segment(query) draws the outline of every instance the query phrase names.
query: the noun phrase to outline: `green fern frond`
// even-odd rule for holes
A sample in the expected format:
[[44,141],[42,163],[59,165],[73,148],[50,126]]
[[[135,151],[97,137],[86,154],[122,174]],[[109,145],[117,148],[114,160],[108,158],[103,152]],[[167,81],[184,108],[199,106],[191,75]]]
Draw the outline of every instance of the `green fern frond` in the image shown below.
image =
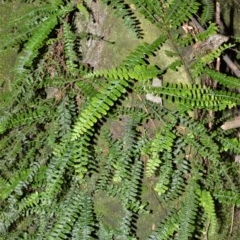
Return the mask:
[[156,135],[154,139],[150,141],[147,145],[148,151],[149,156],[150,154],[150,158],[147,163],[146,170],[146,174],[148,177],[152,176],[159,167],[162,161],[161,160],[161,154],[165,152],[171,152],[173,145],[174,140],[176,137],[176,133],[174,129],[176,123],[176,119],[172,119],[172,121],[163,126],[160,130]]
[[178,36],[180,37],[176,39],[177,43],[181,45],[181,46],[185,46],[194,44],[195,42],[204,41],[208,39],[209,37],[214,35],[217,34],[218,29],[215,23],[210,23],[208,27],[205,31],[197,33],[196,35],[193,35],[189,33],[182,36]]
[[150,44],[146,43],[144,43],[138,46],[133,52],[128,55],[126,59],[122,62],[122,66],[124,66],[128,68],[129,69],[137,65],[145,65],[146,63],[146,58],[152,56],[164,43],[167,39],[167,36],[163,35],[164,36],[161,36],[151,43]]
[[49,117],[50,117],[48,113],[49,109],[49,107],[47,103],[46,105],[42,105],[41,107],[31,109],[30,107],[24,112],[22,111],[17,114],[14,114],[8,121],[4,123],[5,129],[5,130],[10,129],[14,127],[15,128],[26,125],[30,125],[34,122],[36,122],[36,121],[40,123],[47,119]]
[[74,51],[75,43],[74,45],[75,40],[75,36],[72,32],[70,27],[68,23],[64,22],[63,25],[64,44],[64,49],[65,59],[67,70],[68,71],[71,73],[76,73],[77,69],[77,63],[76,65],[78,58],[76,52]]
[[91,98],[94,96],[97,96],[95,95],[99,92],[93,87],[95,86],[91,83],[86,81],[77,81],[76,84],[76,86],[80,88],[80,89],[86,97]]
[[[72,157],[68,160],[72,163],[69,164],[74,166],[73,167],[75,171],[76,176],[80,179],[82,179],[87,172],[89,172],[88,167],[91,156],[89,152],[89,146],[88,139],[87,139],[83,137],[78,141],[73,143]],[[92,168],[94,167],[93,165]]]
[[62,137],[70,132],[77,113],[77,107],[75,103],[75,99],[73,97],[69,96],[66,95],[58,105],[56,109],[56,115],[58,115],[54,119],[52,123],[53,127],[57,125],[58,130],[57,128],[56,132],[58,137]]
[[34,213],[38,213],[40,212],[38,208],[39,204],[41,198],[39,192],[35,192],[35,193],[30,194],[26,197],[22,199],[20,204],[19,205],[19,212],[24,212],[24,214],[22,214],[27,216]]
[[71,158],[72,154],[72,146],[69,142],[69,141],[66,135],[66,138],[62,140],[62,142],[55,147],[53,153],[54,154],[48,167],[46,174],[47,182],[46,180],[45,196],[44,196],[50,203],[61,191],[63,182],[64,174],[69,167],[68,165],[69,161],[69,155]]
[[86,196],[82,197],[81,201],[77,203],[77,204],[81,206],[81,210],[80,215],[74,225],[72,231],[72,239],[78,240],[79,239],[87,240],[90,239],[97,239],[96,232],[96,231],[98,227],[96,223],[95,215],[94,211],[93,200],[90,196]]
[[165,24],[168,24],[171,28],[175,29],[179,26],[185,22],[186,22],[194,15],[192,14],[196,14],[198,10],[200,5],[198,2],[199,1],[191,0],[175,0],[170,3],[169,9],[167,9],[166,13],[166,17],[164,20]]
[[57,17],[58,16],[54,15],[42,23],[38,29],[34,32],[32,37],[28,40],[29,41],[25,44],[24,49],[19,57],[18,57],[16,65],[16,74],[20,74],[24,72],[24,67],[29,66],[30,66],[32,61],[36,56],[38,53],[38,49],[43,45],[44,41],[55,26],[57,23]]
[[240,95],[234,93],[218,90],[213,90],[204,86],[196,85],[192,85],[172,84],[168,83],[164,86],[160,87],[154,87],[150,86],[145,88],[147,93],[151,93],[158,96],[174,102],[178,102],[183,105],[185,110],[190,110],[194,108],[202,109],[217,110],[222,110],[227,108],[231,108],[239,104],[240,100]]
[[197,217],[198,207],[199,202],[198,197],[195,193],[196,185],[194,182],[189,185],[186,193],[186,197],[184,201],[183,206],[180,210],[179,215],[179,225],[178,238],[176,239],[182,240],[186,240],[191,239],[195,230],[195,222]]
[[194,140],[195,139],[191,137],[188,137],[184,138],[184,139],[188,145],[192,146],[197,150],[199,155],[203,158],[207,158],[208,159],[212,162],[214,163],[218,163],[220,158],[219,154],[211,151],[212,150],[208,147],[203,146],[198,142]]
[[92,73],[87,74],[85,78],[102,77],[113,79],[123,79],[127,81],[130,80],[146,81],[147,80],[156,77],[161,71],[154,66],[152,65],[147,65],[149,66],[143,65],[135,65],[134,67],[129,69],[125,67],[116,68],[112,69],[107,69],[96,71]]
[[81,13],[84,17],[85,20],[89,20],[89,16],[90,16],[88,7],[86,7],[86,2],[83,1],[82,3],[78,3],[76,6]]
[[136,219],[134,219],[135,215],[133,212],[127,209],[124,209],[124,216],[120,224],[119,232],[118,236],[116,233],[116,238],[118,239],[120,237],[126,239],[132,240],[136,240],[137,239],[135,233],[134,235],[134,230],[135,226],[134,225],[134,220],[136,223]]
[[102,0],[102,2],[108,5],[113,9],[114,9],[114,13],[115,13],[117,17],[121,18],[126,26],[127,27],[139,38],[141,38],[143,37],[143,33],[141,28],[140,27],[140,23],[138,19],[134,14],[134,13],[129,6],[124,0],[112,0],[110,1],[106,0]]
[[212,20],[214,15],[214,4],[212,0],[201,0],[202,6],[203,7],[202,12],[200,16],[200,22],[202,25],[206,23],[208,21]]
[[158,25],[158,21],[162,21],[161,14],[162,16],[161,12],[162,14],[165,6],[166,8],[167,3],[162,3],[161,1],[155,0],[132,0],[133,4],[133,8],[135,8],[147,19],[152,23]]
[[[180,196],[184,194],[185,188],[187,185],[187,177],[190,172],[191,174],[191,169],[190,162],[185,158],[187,145],[186,144],[182,138],[178,136],[178,137],[174,142],[174,144],[172,154],[174,159],[170,159],[171,162],[172,160],[172,173],[170,178],[169,176],[169,183],[165,192],[160,196],[160,200],[167,201],[176,199]],[[165,174],[163,169],[161,166],[161,171],[163,175]],[[160,172],[160,176],[161,178],[161,174]]]
[[236,191],[232,190],[219,190],[221,191],[217,191],[213,193],[213,196],[221,203],[229,204],[234,205],[238,207],[240,206],[240,192],[235,190]]
[[[9,20],[7,25],[6,26],[6,31],[10,32],[11,33],[6,33],[6,38],[8,37],[9,41],[5,42],[0,48],[8,50],[6,49],[13,47],[26,41],[33,33],[38,25],[44,21],[48,17],[56,12],[56,8],[50,4],[42,3],[39,4],[33,6],[27,5],[26,4],[23,10],[22,10],[20,5],[20,11],[18,11],[14,13],[18,15],[11,16]],[[14,33],[10,30],[15,29]]]
[[221,147],[222,151],[227,151],[225,152],[229,151],[236,154],[240,154],[240,142],[238,138],[234,137],[232,138],[225,136],[224,135],[219,133],[216,138],[217,138],[217,140],[221,143]]
[[172,178],[167,190],[161,197],[160,195],[160,199],[163,199],[163,201],[171,201],[176,199],[180,196],[183,195],[186,185],[187,185],[185,180],[184,177],[184,173],[181,168],[180,170],[177,170],[173,171],[173,173],[171,177]]
[[239,79],[234,77],[228,76],[225,74],[221,73],[217,71],[215,71],[209,68],[205,68],[204,71],[204,73],[208,75],[210,78],[229,88],[234,88],[239,89],[240,87],[240,83]]
[[[96,186],[96,190],[109,190],[107,191],[109,195],[114,196],[118,193],[118,189],[116,189],[112,183],[114,175],[114,170],[116,170],[116,164],[118,160],[121,156],[122,145],[121,145],[120,141],[115,141],[112,139],[112,135],[109,130],[103,129],[102,134],[103,138],[107,143],[108,153],[107,157],[103,156],[106,161],[104,161],[104,165],[101,171],[101,174],[97,182]],[[110,191],[113,190],[112,192]]]
[[22,184],[23,186],[24,182],[26,182],[28,178],[30,173],[30,169],[26,169],[28,170],[22,170],[18,171],[18,173],[11,177],[10,182],[8,184],[1,186],[1,194],[0,196],[3,200],[9,197],[9,196],[14,190],[22,188]]
[[109,110],[111,106],[113,106],[115,101],[126,91],[126,86],[127,88],[129,84],[126,80],[121,80],[115,81],[117,80],[110,82],[109,84],[105,86],[106,88],[104,89],[94,97],[91,100],[90,104],[83,111],[80,115],[74,126],[71,140],[73,141],[80,137],[80,135],[81,135],[86,132],[93,127],[94,124],[104,116],[102,115],[106,115]]
[[135,65],[134,69],[128,70],[125,68],[120,68],[109,70],[97,71],[87,75],[88,78],[97,77],[103,76],[104,77],[112,79],[102,87],[101,92],[96,95],[96,96],[92,98],[90,104],[83,111],[79,117],[73,129],[72,136],[72,140],[76,140],[80,135],[88,131],[88,129],[92,128],[95,123],[103,117],[103,115],[106,115],[109,110],[114,104],[121,96],[126,90],[129,85],[129,83],[136,79],[136,80],[143,81],[150,78],[155,77],[159,71],[156,67],[152,66],[145,66]]
[[213,199],[210,192],[205,190],[203,190],[202,192],[201,190],[199,201],[200,199],[200,203],[204,209],[205,212],[207,216],[207,218],[210,224],[209,233],[210,236],[214,236],[215,233],[216,235],[217,227],[217,219],[216,215],[215,206]]
[[[91,214],[91,206],[89,209],[89,200],[87,196],[83,196],[82,192],[78,193],[70,191],[69,195],[66,199],[61,205],[60,212],[56,214],[58,215],[58,219],[51,230],[46,235],[48,240],[59,239],[68,239],[71,234],[74,224],[79,224],[79,226],[75,226],[74,236],[76,237],[76,233],[80,238],[78,239],[89,239],[92,232],[91,225],[93,222]],[[91,205],[91,200],[90,203]]]
[[171,178],[173,174],[173,167],[171,162],[170,161],[170,156],[167,156],[170,154],[165,154],[163,155],[165,162],[161,167],[159,172],[159,176],[156,184],[154,188],[154,189],[159,196],[161,196],[165,194],[168,189],[169,186],[171,181]]
[[[133,116],[126,116],[126,121],[123,138],[121,142],[122,146],[122,155],[120,155],[114,166],[115,171],[114,174],[113,181],[118,182],[123,180],[123,184],[127,184],[123,187],[127,189],[132,186],[134,188],[136,184],[135,181],[131,181],[137,177],[136,181],[140,181],[141,164],[134,161],[138,161],[140,156],[139,154],[140,152],[140,148],[138,146],[138,141],[136,128],[136,124],[140,124],[135,122],[136,120],[140,121],[142,119],[138,119]],[[131,194],[137,191],[133,190],[133,191],[129,190],[131,191],[126,191],[126,194]],[[135,168],[130,167],[131,162],[133,165],[133,160],[136,164]],[[131,169],[137,172],[133,173],[129,170]],[[123,197],[127,200],[129,198],[127,197]]]
[[16,63],[16,67],[15,69],[17,74],[21,74],[24,72],[24,68],[30,66],[33,60],[37,55],[38,54],[38,50],[43,46],[47,38],[50,33],[54,28],[58,22],[58,18],[63,16],[68,12],[72,10],[72,6],[68,4],[65,8],[61,9],[56,13],[49,16],[49,18],[45,20],[41,25],[36,28],[32,35],[25,44],[22,52],[19,56]]
[[220,57],[225,50],[230,48],[234,46],[235,45],[229,44],[225,44],[213,50],[209,53],[205,55],[201,56],[196,56],[196,62],[193,63],[192,68],[192,72],[195,77],[196,77],[204,73],[204,71],[207,65],[214,61],[216,58]]
[[125,183],[123,183],[125,188],[125,191],[121,197],[122,201],[122,203],[126,206],[130,204],[132,207],[133,209],[134,207],[136,212],[138,208],[133,203],[137,200],[139,196],[140,190],[139,186],[140,186],[142,181],[141,179],[143,172],[143,165],[142,161],[136,161],[136,162],[132,167],[132,171],[131,169],[130,176],[125,181]]
[[111,240],[114,239],[114,230],[108,229],[108,227],[103,224],[105,223],[100,222],[99,225],[99,229],[98,233],[99,239]]
[[202,32],[198,32],[200,33],[196,34],[196,37],[197,41],[204,41],[208,39],[209,37],[214,35],[217,34],[218,30],[218,28],[215,23],[210,23],[206,30]]
[[175,235],[173,234],[176,233],[179,227],[179,218],[177,210],[173,209],[168,215],[166,219],[161,222],[160,224],[149,237],[148,240],[168,240]]

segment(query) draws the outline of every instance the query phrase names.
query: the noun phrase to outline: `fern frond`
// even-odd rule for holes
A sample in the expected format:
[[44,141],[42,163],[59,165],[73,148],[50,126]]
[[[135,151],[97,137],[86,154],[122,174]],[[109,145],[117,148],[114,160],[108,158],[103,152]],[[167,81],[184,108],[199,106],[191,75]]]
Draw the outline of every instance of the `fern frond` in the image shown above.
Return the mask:
[[86,77],[97,77],[102,76],[113,79],[103,86],[100,93],[99,93],[94,97],[91,100],[90,104],[83,111],[79,117],[73,129],[72,136],[72,140],[76,140],[80,135],[86,132],[99,120],[105,115],[106,115],[109,110],[114,104],[114,102],[118,100],[125,91],[126,93],[126,89],[129,85],[129,83],[136,79],[137,80],[142,81],[153,77],[157,75],[159,70],[153,66],[147,66],[149,67],[143,66],[138,65],[133,68],[135,69],[128,70],[125,68],[120,68],[109,70],[97,71],[87,75]]
[[131,211],[127,209],[124,209],[124,217],[122,219],[121,224],[120,222],[119,235],[115,237],[118,239],[120,237],[122,237],[126,239],[132,240],[136,240],[136,237],[134,233],[134,229],[135,227],[133,222],[136,222],[136,219],[133,218],[136,218],[135,214]]
[[[138,171],[134,174],[131,173],[130,169],[133,169],[130,166],[131,162],[133,165],[133,161],[138,161],[139,159],[140,148],[138,148],[137,134],[136,129],[136,124],[140,124],[135,122],[136,120],[140,121],[142,119],[138,119],[133,116],[126,116],[126,121],[123,138],[121,142],[122,144],[122,154],[117,161],[114,166],[115,169],[114,176],[113,180],[117,182],[122,181],[124,182],[122,183],[127,185],[123,187],[128,189],[133,184],[137,184],[131,180],[135,178],[139,178],[140,179],[139,175],[141,171],[141,165],[139,162],[136,166],[136,169],[134,170]],[[128,192],[127,190],[125,194],[132,194],[132,191]],[[131,184],[128,182],[132,182]],[[127,196],[126,199],[128,199]]]
[[186,194],[186,198],[183,204],[183,206],[180,210],[179,215],[179,224],[178,239],[181,240],[187,240],[191,238],[192,237],[195,230],[195,223],[197,215],[198,209],[198,197],[195,193],[196,186],[195,183],[190,183],[187,190]]
[[38,53],[38,49],[43,45],[44,41],[55,26],[57,23],[57,17],[58,16],[54,15],[50,17],[45,21],[40,26],[35,32],[31,38],[31,40],[30,38],[26,44],[25,43],[24,49],[20,55],[17,60],[16,67],[16,74],[20,74],[24,72],[24,67],[29,66],[30,66],[32,61],[36,56]]
[[77,63],[76,65],[78,58],[76,52],[74,51],[75,43],[74,45],[75,40],[75,36],[71,30],[71,29],[68,23],[64,22],[63,25],[64,44],[64,48],[65,60],[67,68],[67,69],[69,72],[70,73],[76,73],[77,71]]
[[145,65],[146,63],[146,58],[149,57],[155,53],[164,43],[167,39],[167,36],[163,35],[161,36],[151,43],[150,44],[146,43],[144,43],[138,46],[133,52],[128,55],[126,59],[122,62],[122,66],[124,66],[128,68],[129,69],[137,65]]
[[58,136],[64,136],[64,135],[69,133],[73,124],[75,116],[76,116],[77,110],[75,102],[75,99],[67,96],[65,96],[62,101],[61,101],[57,107],[56,112],[57,112],[57,116],[55,120],[55,123],[58,123]]
[[214,15],[214,4],[212,0],[201,0],[202,6],[203,7],[202,12],[200,16],[200,22],[202,25],[206,23],[208,21],[212,20]]
[[209,159],[210,161],[214,163],[218,163],[220,158],[219,154],[211,151],[212,150],[208,147],[203,146],[198,142],[194,140],[195,139],[191,137],[188,137],[184,138],[184,139],[188,145],[193,146],[198,152],[198,153],[201,157]]
[[240,205],[240,193],[239,191],[229,190],[219,190],[221,191],[217,191],[213,193],[213,196],[221,203],[229,204],[234,205],[239,207]]
[[152,176],[159,167],[162,161],[161,160],[161,153],[165,152],[171,152],[174,140],[176,137],[174,129],[176,122],[176,120],[172,120],[174,121],[170,122],[162,127],[155,137],[150,143],[148,147],[148,154],[150,154],[150,158],[147,163],[146,171],[146,175],[149,177]]
[[34,122],[38,122],[40,123],[47,119],[49,117],[50,117],[48,113],[49,109],[49,105],[47,103],[46,105],[42,105],[42,106],[37,108],[37,109],[33,107],[32,109],[29,105],[29,107],[26,112],[22,111],[18,112],[20,113],[15,114],[9,118],[7,122],[4,123],[4,127],[3,125],[2,128],[5,127],[4,131],[6,131],[8,129],[15,128],[26,125],[30,125]]
[[239,139],[235,138],[236,137],[232,138],[228,137],[221,134],[218,134],[216,138],[217,138],[217,140],[221,143],[221,147],[222,151],[227,151],[225,152],[229,151],[236,154],[240,154],[240,143]]
[[[169,177],[169,183],[167,186],[167,190],[160,196],[160,200],[166,201],[173,200],[177,199],[180,196],[184,194],[185,187],[187,186],[187,177],[188,175],[191,171],[191,167],[189,161],[185,158],[187,145],[186,144],[183,139],[178,137],[174,142],[174,144],[172,153],[173,157],[171,156],[172,166],[173,164],[171,177]],[[164,171],[161,167],[161,171],[164,175]]]
[[111,240],[114,239],[114,231],[110,229],[108,229],[108,227],[103,224],[105,223],[100,222],[99,225],[99,229],[98,233],[99,239]]
[[[129,179],[126,179],[124,184],[125,189],[125,193],[121,196],[122,203],[126,206],[128,206],[127,208],[132,210],[133,208],[135,209],[134,212],[138,211],[140,209],[133,203],[136,203],[139,196],[140,190],[139,186],[141,186],[141,184],[142,180],[141,180],[143,172],[143,166],[142,161],[136,161],[136,163],[134,164],[130,173]],[[129,208],[129,205],[131,205],[131,208]]]
[[160,21],[162,20],[161,15],[164,15],[160,13],[163,13],[164,7],[166,7],[167,3],[162,3],[161,1],[155,0],[132,0],[133,4],[133,8],[135,8],[147,19],[152,23],[158,25],[158,21]]
[[215,23],[210,23],[206,30],[197,34],[196,37],[197,40],[200,41],[204,41],[208,39],[210,37],[216,34],[217,34],[218,30],[218,28]]
[[38,208],[41,197],[39,193],[40,192],[35,192],[22,199],[20,204],[19,205],[19,212],[24,212],[24,215],[29,216],[30,214],[37,213],[41,213]]
[[86,81],[77,81],[76,84],[76,86],[80,88],[80,89],[86,97],[91,98],[94,96],[97,96],[95,95],[99,92],[94,88],[93,84]]
[[159,175],[158,180],[154,188],[154,189],[159,196],[161,196],[168,190],[168,186],[170,185],[171,178],[173,174],[173,167],[171,162],[170,161],[170,156],[165,156],[170,154],[165,154],[163,155],[165,162],[161,168],[159,172]]
[[204,73],[208,75],[210,78],[229,88],[234,88],[239,89],[240,87],[240,83],[239,79],[234,77],[228,76],[227,75],[211,69],[209,68],[205,68],[204,71]]
[[149,237],[148,240],[169,240],[171,236],[173,238],[175,231],[176,233],[179,227],[179,218],[177,210],[173,209],[168,215],[160,224]]
[[109,84],[105,86],[106,88],[104,89],[94,97],[91,100],[90,104],[83,111],[76,122],[72,133],[72,141],[76,140],[78,138],[84,133],[91,129],[95,123],[103,117],[103,115],[106,115],[110,108],[110,107],[114,105],[114,101],[115,101],[126,91],[126,87],[129,85],[127,81],[123,80],[119,80],[117,81],[113,81],[109,83]]
[[68,5],[66,7],[60,10],[56,13],[52,15],[47,19],[37,28],[35,30],[32,35],[25,44],[22,52],[19,56],[16,63],[16,67],[15,69],[17,74],[21,74],[24,72],[24,68],[30,66],[33,60],[37,55],[38,54],[38,50],[43,46],[47,38],[50,33],[54,28],[58,22],[58,18],[65,15],[68,12],[72,10],[72,6]]
[[[76,176],[80,179],[82,179],[87,172],[89,172],[88,167],[91,157],[91,155],[89,152],[89,145],[88,140],[90,140],[83,136],[79,141],[73,143],[72,153],[72,157],[69,159],[70,165],[72,165],[75,171]],[[91,166],[92,169],[95,166]]]
[[209,191],[203,190],[202,192],[201,190],[199,201],[200,199],[200,203],[204,209],[205,213],[207,214],[207,218],[210,224],[209,234],[210,236],[214,236],[215,233],[216,235],[217,227],[217,219],[215,209],[215,205],[212,197]]
[[8,37],[9,41],[5,42],[0,48],[8,50],[6,49],[13,47],[26,41],[33,33],[38,25],[42,23],[48,17],[56,12],[56,8],[54,8],[51,4],[41,3],[33,6],[27,5],[25,5],[24,10],[20,9],[19,11],[15,11],[15,15],[9,19],[6,29],[9,31],[13,29],[15,29],[15,33],[11,32],[6,34],[6,37]]
[[102,129],[101,136],[103,137],[103,141],[106,142],[106,147],[108,150],[107,157],[103,152],[103,156],[101,158],[105,159],[104,160],[104,164],[100,172],[101,172],[99,179],[97,181],[96,188],[97,192],[99,190],[106,190],[109,196],[114,196],[122,190],[118,188],[120,186],[116,186],[114,182],[114,174],[116,178],[116,170],[117,162],[121,157],[122,145],[120,141],[118,140],[113,140],[113,138],[111,132],[105,128]]
[[45,234],[49,240],[58,239],[68,239],[72,232],[72,227],[74,230],[74,225],[76,224],[74,233],[74,237],[78,236],[78,239],[89,239],[92,232],[91,225],[93,225],[93,218],[91,215],[92,210],[91,203],[91,199],[87,196],[83,196],[82,192],[78,193],[70,191],[69,195],[66,199],[61,205],[60,212],[56,214],[58,215],[58,219],[48,234]]
[[179,26],[185,22],[186,22],[194,15],[192,14],[196,14],[198,10],[200,5],[198,2],[199,1],[191,0],[175,0],[171,2],[169,7],[166,12],[166,16],[164,20],[165,24],[168,24],[171,28],[175,29]]
[[30,174],[30,169],[25,170],[25,169],[20,171],[16,174],[9,180],[10,182],[5,185],[1,187],[1,196],[0,194],[1,199],[5,199],[8,198],[11,193],[15,190],[20,190],[27,180]]
[[147,65],[149,66],[143,65],[135,65],[134,67],[129,69],[125,67],[116,68],[110,69],[106,69],[93,72],[86,75],[87,78],[99,77],[103,77],[113,79],[118,79],[118,78],[126,80],[126,81],[131,80],[135,80],[142,81],[150,79],[156,77],[161,71],[154,66],[152,65]]
[[184,173],[182,169],[177,170],[173,171],[171,178],[171,181],[169,185],[168,183],[168,187],[166,191],[160,197],[160,199],[163,199],[163,201],[175,200],[176,199],[183,194],[186,186],[187,185],[184,178]]
[[217,90],[213,90],[204,86],[196,85],[192,85],[172,84],[168,83],[164,86],[160,87],[151,87],[153,86],[146,87],[146,92],[166,99],[175,102],[179,102],[183,106],[185,110],[190,110],[194,108],[202,109],[217,110],[222,110],[227,108],[231,108],[239,104],[240,100],[240,95],[233,93],[225,91]]
[[217,34],[218,29],[215,23],[210,23],[208,27],[205,31],[197,33],[197,34],[193,36],[191,33],[181,36],[177,39],[177,43],[181,45],[182,46],[186,46],[192,44],[196,42],[203,41],[207,40],[209,37],[214,35]]
[[217,142],[216,144],[214,137],[215,137],[215,133],[214,132],[211,136],[208,131],[208,130],[204,125],[202,122],[196,121],[195,121],[191,118],[190,117],[183,114],[181,114],[180,116],[179,114],[180,125],[185,127],[188,129],[187,134],[189,138],[194,138],[193,136],[197,137],[204,146],[207,147],[211,146],[211,148],[212,152],[217,154],[219,149],[218,144]]
[[112,0],[110,1],[106,0],[102,0],[102,2],[108,5],[113,9],[114,9],[114,13],[115,13],[117,17],[121,18],[126,26],[127,27],[139,38],[141,38],[143,37],[143,33],[141,28],[140,27],[140,23],[138,19],[134,14],[129,5],[123,0]]
[[70,144],[67,136],[65,136],[61,143],[57,145],[54,149],[53,154],[54,154],[48,167],[46,174],[47,179],[46,184],[45,193],[44,197],[51,203],[56,196],[61,192],[63,182],[64,174],[68,168],[69,158],[69,156],[72,156],[72,145]]
[[196,77],[204,73],[204,68],[205,70],[206,66],[212,62],[222,54],[225,50],[230,48],[234,46],[235,45],[229,44],[225,44],[213,50],[209,53],[203,56],[196,56],[196,62],[193,63],[192,68],[192,72],[195,77]]
[[94,211],[93,200],[92,198],[88,196],[83,196],[85,197],[82,197],[81,201],[77,203],[77,204],[81,206],[81,210],[80,215],[74,225],[72,231],[72,239],[75,240],[81,239],[85,240],[92,239],[96,239],[96,231],[98,227],[96,223],[95,215]]

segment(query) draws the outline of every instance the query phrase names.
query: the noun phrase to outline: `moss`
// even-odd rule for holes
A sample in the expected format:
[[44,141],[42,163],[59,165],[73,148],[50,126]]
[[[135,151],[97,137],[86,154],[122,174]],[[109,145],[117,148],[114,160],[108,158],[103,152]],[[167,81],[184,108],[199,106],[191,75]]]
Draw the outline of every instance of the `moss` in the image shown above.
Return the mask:
[[114,229],[118,229],[119,227],[119,222],[122,218],[124,215],[122,211],[122,208],[119,199],[116,197],[111,197],[106,195],[106,193],[102,192],[98,192],[94,197],[94,205],[95,211],[97,215],[101,216],[103,223],[107,226]]

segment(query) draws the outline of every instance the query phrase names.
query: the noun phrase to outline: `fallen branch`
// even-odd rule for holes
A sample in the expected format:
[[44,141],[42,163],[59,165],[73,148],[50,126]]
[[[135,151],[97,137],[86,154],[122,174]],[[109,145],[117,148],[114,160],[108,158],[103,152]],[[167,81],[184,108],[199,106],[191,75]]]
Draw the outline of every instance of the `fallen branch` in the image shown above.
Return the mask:
[[240,116],[236,117],[235,118],[235,119],[227,121],[221,126],[222,129],[226,131],[227,130],[238,128],[240,127]]

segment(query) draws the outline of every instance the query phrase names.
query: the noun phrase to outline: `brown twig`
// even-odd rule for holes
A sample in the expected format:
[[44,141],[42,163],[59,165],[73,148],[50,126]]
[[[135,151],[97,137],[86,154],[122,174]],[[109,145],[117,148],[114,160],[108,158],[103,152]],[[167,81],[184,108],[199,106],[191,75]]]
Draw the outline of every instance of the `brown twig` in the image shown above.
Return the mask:
[[[216,24],[220,25],[218,24],[221,22],[220,17],[220,5],[217,1],[216,4],[216,11],[215,20]],[[213,123],[214,117],[215,119],[215,114],[213,110],[210,110],[209,112],[210,120],[209,125],[209,129],[212,129]],[[220,59],[219,56],[216,60],[216,64],[215,67],[216,71],[220,71]],[[212,80],[213,84],[212,82],[212,88],[215,89],[217,88],[217,81]]]
[[240,71],[236,65],[236,64],[233,63],[233,62],[227,54],[224,54],[223,57],[223,59],[227,65],[238,78],[240,78]]
[[220,6],[219,2],[216,2],[216,8],[215,21],[218,26],[219,26],[223,25],[220,23],[222,23],[220,17]]

